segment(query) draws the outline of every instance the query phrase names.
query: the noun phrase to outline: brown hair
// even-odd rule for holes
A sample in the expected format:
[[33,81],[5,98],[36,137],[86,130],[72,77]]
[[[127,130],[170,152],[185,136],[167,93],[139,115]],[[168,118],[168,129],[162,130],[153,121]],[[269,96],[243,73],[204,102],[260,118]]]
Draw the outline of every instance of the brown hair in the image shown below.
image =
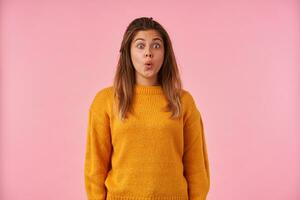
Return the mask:
[[158,73],[157,80],[162,87],[163,92],[168,102],[167,110],[172,112],[171,118],[175,118],[180,116],[181,110],[181,106],[180,97],[182,93],[182,85],[177,64],[169,35],[163,27],[151,17],[141,17],[133,20],[128,26],[124,34],[120,49],[120,53],[113,85],[114,91],[114,96],[117,101],[117,109],[119,118],[123,120],[126,116],[126,113],[131,110],[134,91],[135,83],[136,85],[135,74],[135,70],[132,63],[130,50],[130,46],[133,39],[137,32],[143,30],[156,30],[161,36],[163,40],[165,50],[164,53],[164,60],[161,68]]

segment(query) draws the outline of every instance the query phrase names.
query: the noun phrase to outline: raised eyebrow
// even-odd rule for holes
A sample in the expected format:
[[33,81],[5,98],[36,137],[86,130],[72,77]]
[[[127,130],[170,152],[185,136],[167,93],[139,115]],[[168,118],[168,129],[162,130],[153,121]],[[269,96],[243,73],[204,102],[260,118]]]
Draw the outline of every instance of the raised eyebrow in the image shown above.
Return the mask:
[[[146,40],[142,38],[138,38],[134,40],[135,43],[138,39],[139,40],[145,41]],[[154,38],[152,41],[158,40],[162,42],[162,39],[158,38]]]
[[162,42],[162,39],[160,38],[154,38],[153,41],[158,40]]

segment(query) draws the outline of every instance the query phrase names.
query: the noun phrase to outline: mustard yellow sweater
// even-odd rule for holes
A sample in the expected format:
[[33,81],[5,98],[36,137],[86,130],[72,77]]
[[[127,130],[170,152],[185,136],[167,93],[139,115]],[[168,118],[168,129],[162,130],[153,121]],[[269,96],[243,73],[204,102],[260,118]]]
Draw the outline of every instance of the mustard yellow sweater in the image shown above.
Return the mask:
[[113,86],[106,87],[97,92],[91,104],[89,111],[84,171],[85,179],[85,184],[88,200],[205,200],[210,187],[210,178],[209,165],[203,125],[200,113],[191,94],[185,90],[181,100],[182,101],[183,115],[178,119],[172,121],[169,117],[171,113],[161,111],[167,104],[161,86],[149,86],[135,85],[134,111],[123,123],[112,110],[113,100]]

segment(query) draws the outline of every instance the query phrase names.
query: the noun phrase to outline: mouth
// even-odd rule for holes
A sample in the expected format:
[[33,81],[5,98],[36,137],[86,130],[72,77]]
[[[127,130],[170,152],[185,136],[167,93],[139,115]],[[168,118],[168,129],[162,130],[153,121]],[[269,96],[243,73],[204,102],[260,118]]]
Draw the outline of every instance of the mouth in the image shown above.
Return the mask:
[[152,64],[147,64],[149,65],[144,65],[146,66],[145,68],[146,70],[150,70],[154,67],[153,66]]
[[151,62],[146,62],[145,65],[147,70],[152,68],[153,67],[153,63]]

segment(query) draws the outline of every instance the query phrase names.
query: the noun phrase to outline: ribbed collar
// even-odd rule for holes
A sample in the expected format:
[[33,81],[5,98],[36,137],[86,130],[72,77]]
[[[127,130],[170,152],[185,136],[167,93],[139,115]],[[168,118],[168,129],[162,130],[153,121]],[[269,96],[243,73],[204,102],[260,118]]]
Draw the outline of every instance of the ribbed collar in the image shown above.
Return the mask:
[[162,86],[160,85],[158,85],[148,86],[135,84],[135,90],[136,94],[163,94]]

